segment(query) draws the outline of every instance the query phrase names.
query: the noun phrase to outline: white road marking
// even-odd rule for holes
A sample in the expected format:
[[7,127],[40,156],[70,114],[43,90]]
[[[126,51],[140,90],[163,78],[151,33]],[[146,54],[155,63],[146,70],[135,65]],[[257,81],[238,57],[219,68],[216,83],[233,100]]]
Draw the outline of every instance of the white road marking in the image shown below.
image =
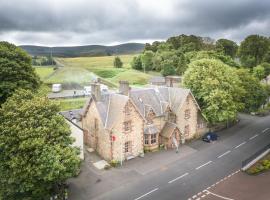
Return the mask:
[[234,148],[236,149],[245,144],[246,144],[246,142],[242,142],[242,143],[238,145],[235,147]]
[[248,139],[251,140],[257,137],[259,135],[257,134]]
[[229,200],[235,200],[227,197],[226,197],[213,193],[209,191],[208,190],[209,194],[211,194],[222,199]]
[[154,192],[158,190],[158,188],[156,188],[150,191],[151,192],[146,193],[143,195],[135,199],[136,200],[138,200]]
[[231,152],[230,150],[224,153],[217,157],[220,158]]
[[195,195],[191,197],[195,199],[197,196],[198,195]]
[[213,162],[211,161],[207,161],[209,162],[205,163],[195,169],[197,170]]
[[262,133],[264,133],[270,129],[270,128],[267,128],[263,130]]
[[175,181],[188,175],[190,173],[186,173],[168,182],[169,183],[171,183]]

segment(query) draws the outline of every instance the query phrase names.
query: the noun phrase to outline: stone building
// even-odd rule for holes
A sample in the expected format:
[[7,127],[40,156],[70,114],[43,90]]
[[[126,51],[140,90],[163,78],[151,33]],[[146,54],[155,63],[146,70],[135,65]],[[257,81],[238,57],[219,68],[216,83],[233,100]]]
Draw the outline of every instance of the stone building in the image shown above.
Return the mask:
[[92,83],[92,94],[89,100],[83,110],[82,121],[82,125],[84,132],[84,139],[85,143],[94,149],[106,160],[127,160],[137,156],[143,154],[144,150],[152,150],[157,149],[161,144],[167,148],[178,148],[186,141],[198,136],[207,131],[207,126],[206,122],[202,116],[198,105],[190,90],[186,89],[169,87],[146,88],[140,89],[131,89],[127,81],[120,81],[119,93],[101,92],[99,83]]

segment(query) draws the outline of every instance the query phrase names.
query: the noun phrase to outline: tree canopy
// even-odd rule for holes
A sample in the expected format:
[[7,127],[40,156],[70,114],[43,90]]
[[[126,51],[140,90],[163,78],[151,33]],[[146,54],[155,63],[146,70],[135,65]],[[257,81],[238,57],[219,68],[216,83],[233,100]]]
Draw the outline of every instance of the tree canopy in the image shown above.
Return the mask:
[[123,63],[120,58],[121,57],[116,56],[114,60],[114,67],[117,68],[122,68],[123,64]]
[[5,102],[7,98],[11,96],[16,89],[28,89],[33,90],[37,89],[40,85],[40,80],[38,76],[35,72],[33,67],[31,65],[31,57],[27,55],[27,53],[22,50],[14,45],[7,42],[0,42],[0,99],[0,105]]
[[77,173],[79,168],[80,160],[78,156],[78,150],[70,146],[74,142],[70,135],[70,130],[63,117],[59,113],[59,107],[46,98],[33,95],[30,91],[24,90],[18,91],[4,103],[0,109],[0,165],[0,199],[32,200],[41,199],[49,199],[55,186],[63,182]]
[[254,67],[263,62],[265,57],[269,51],[269,39],[266,37],[258,35],[251,35],[247,37],[246,37],[244,41],[241,42],[239,49],[239,56],[242,64],[247,67]]
[[231,120],[236,119],[237,111],[243,107],[243,105],[240,100],[241,95],[244,91],[240,86],[240,81],[238,77],[235,72],[235,69],[230,67],[222,62],[218,60],[210,59],[200,59],[202,60],[197,60],[190,63],[188,68],[184,75],[184,85],[188,88],[190,88],[201,107],[203,113],[209,121],[211,123],[223,122],[227,120]]
[[226,39],[221,39],[217,40],[216,44],[216,48],[219,52],[220,51],[224,52],[224,54],[231,57],[231,58],[235,58],[237,53],[238,47],[238,45],[233,41]]

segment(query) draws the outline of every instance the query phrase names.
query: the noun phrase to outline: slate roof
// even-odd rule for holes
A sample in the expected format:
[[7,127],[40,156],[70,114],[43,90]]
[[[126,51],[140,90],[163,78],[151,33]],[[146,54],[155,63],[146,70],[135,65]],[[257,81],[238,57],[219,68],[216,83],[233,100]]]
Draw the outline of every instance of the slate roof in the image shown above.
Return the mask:
[[170,137],[175,129],[178,128],[176,124],[170,122],[166,122],[162,130],[161,129],[161,134],[160,132],[161,136],[162,136],[166,138],[170,138]]
[[64,111],[60,112],[60,114],[64,116],[64,117],[70,121],[74,119],[78,120],[79,122],[81,119],[81,117],[82,109],[74,109],[76,110]]
[[155,134],[159,132],[158,128],[153,124],[148,124],[150,125],[146,125],[146,127],[144,129],[144,134]]
[[84,116],[87,112],[89,108],[89,106],[92,101],[95,102],[98,112],[104,127],[109,129],[113,128],[114,124],[117,122],[119,117],[120,117],[119,112],[119,110],[123,108],[126,104],[129,98],[127,96],[115,93],[102,92],[100,101],[96,101],[94,97],[94,96],[91,95],[89,99],[86,103],[84,107],[82,112]]
[[142,116],[146,117],[147,113],[150,109],[151,108],[156,115],[157,116],[163,116],[167,107],[169,105],[173,112],[176,112],[186,99],[188,95],[190,92],[190,90],[181,88],[164,87],[160,87],[158,88],[157,88],[134,89],[130,91],[130,96],[132,100],[137,107]]

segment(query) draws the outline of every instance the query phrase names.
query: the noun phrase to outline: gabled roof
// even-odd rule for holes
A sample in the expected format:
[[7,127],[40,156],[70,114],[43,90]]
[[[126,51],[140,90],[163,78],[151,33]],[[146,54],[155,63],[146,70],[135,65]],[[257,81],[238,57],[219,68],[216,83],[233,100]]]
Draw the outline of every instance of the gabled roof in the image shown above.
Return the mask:
[[91,103],[95,103],[98,112],[101,120],[105,129],[111,129],[116,122],[117,122],[119,117],[120,117],[119,112],[119,110],[122,110],[124,106],[125,106],[129,99],[128,96],[123,95],[115,93],[107,93],[107,92],[101,94],[101,99],[100,101],[96,101],[94,96],[90,96],[89,100],[86,103],[84,107],[82,113],[84,117],[88,111],[89,107]]
[[179,110],[183,104],[188,96],[191,93],[189,89],[178,88],[166,87],[161,87],[157,88],[150,88],[138,89],[134,89],[130,91],[130,97],[138,109],[142,116],[146,117],[147,114],[151,107],[156,116],[160,116],[164,115],[168,105],[173,112],[177,112],[178,108]]
[[162,136],[166,138],[170,138],[175,129],[178,129],[179,130],[176,124],[170,122],[166,122],[162,130],[161,129],[161,134],[160,132],[161,136]]

